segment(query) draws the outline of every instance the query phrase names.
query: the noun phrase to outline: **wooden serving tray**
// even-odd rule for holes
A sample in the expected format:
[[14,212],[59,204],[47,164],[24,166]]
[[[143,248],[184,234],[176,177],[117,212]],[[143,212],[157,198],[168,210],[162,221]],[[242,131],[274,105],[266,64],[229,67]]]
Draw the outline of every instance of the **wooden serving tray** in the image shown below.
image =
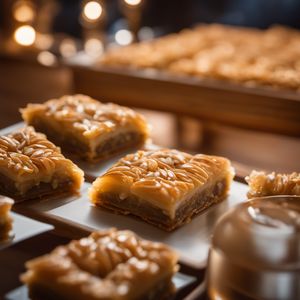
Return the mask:
[[88,94],[99,100],[117,102],[122,105],[172,112],[181,115],[186,115],[210,121],[251,129],[296,136],[300,136],[300,92],[270,87],[249,86],[218,80],[200,78],[188,76],[177,76],[161,71],[152,69],[140,70],[129,68],[124,68],[97,66],[89,66],[82,64],[79,58],[75,58],[68,63],[73,71],[75,92]]

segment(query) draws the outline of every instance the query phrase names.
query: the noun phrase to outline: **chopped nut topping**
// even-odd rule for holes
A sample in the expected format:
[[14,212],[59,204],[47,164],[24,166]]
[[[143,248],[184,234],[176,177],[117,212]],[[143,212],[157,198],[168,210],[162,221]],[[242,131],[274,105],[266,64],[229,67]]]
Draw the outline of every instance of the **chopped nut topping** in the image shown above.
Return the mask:
[[195,156],[175,150],[170,150],[166,149],[157,151],[138,151],[137,153],[128,155],[122,159],[103,175],[103,177],[112,177],[117,176],[126,177],[131,183],[131,191],[140,190],[156,189],[166,196],[172,202],[195,188],[207,182],[209,178],[212,174],[217,174],[228,160],[221,158],[217,160],[213,157],[199,154]]
[[[0,136],[0,173],[10,184],[9,188],[1,188],[2,193],[12,197],[18,201],[27,200],[26,192],[33,189],[30,198],[34,198],[34,190],[38,191],[40,183],[45,183],[49,184],[49,194],[57,189],[60,183],[64,182],[64,188],[66,193],[68,188],[74,192],[79,189],[83,180],[83,172],[70,160],[65,158],[61,153],[60,149],[48,140],[44,134],[35,132],[34,127],[25,127],[21,129],[4,136]],[[37,192],[36,197],[40,197],[40,193]]]
[[64,96],[59,99],[53,99],[41,104],[29,104],[22,112],[24,119],[28,122],[33,113],[41,113],[48,119],[52,119],[60,123],[70,129],[82,135],[87,138],[93,138],[106,132],[110,132],[115,130],[119,127],[131,126],[139,129],[147,135],[148,135],[148,128],[143,116],[128,108],[110,103],[105,104],[98,101],[87,96],[78,94],[80,95],[68,96]]
[[[176,270],[176,265],[178,258],[177,254],[173,250],[162,244],[140,239],[132,231],[118,231],[114,228],[106,231],[92,233],[89,237],[74,241],[65,246],[61,246],[57,248],[49,254],[32,260],[27,262],[26,266],[28,270],[27,273],[23,274],[21,279],[30,286],[35,283],[44,282],[51,278],[52,288],[63,291],[63,287],[69,288],[74,287],[82,296],[88,298],[92,295],[96,299],[133,299],[130,297],[139,298],[148,293],[146,285],[152,290],[157,282],[170,278]],[[148,284],[139,284],[144,280],[148,281]],[[149,282],[153,282],[154,286],[150,286]]]
[[51,173],[57,163],[63,160],[66,160],[57,147],[52,143],[46,139],[45,135],[40,133],[36,133],[32,127],[26,127],[16,132],[0,137],[0,166],[7,167],[20,176],[28,173],[32,174],[32,173],[36,174],[42,172]]

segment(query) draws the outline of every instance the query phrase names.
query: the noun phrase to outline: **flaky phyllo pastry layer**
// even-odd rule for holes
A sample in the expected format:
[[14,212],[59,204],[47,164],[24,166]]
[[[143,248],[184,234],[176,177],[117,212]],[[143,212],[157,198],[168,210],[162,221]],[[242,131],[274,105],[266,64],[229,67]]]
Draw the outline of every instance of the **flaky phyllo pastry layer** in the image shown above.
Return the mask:
[[249,187],[248,198],[267,196],[280,195],[296,195],[300,196],[300,174],[295,172],[288,174],[282,174],[273,172],[268,174],[268,173],[261,171],[260,172],[256,171],[252,171],[250,175],[245,178],[248,183]]
[[7,195],[17,200],[24,200],[34,198],[38,198],[45,195],[53,194],[63,191],[76,192],[80,187],[83,180],[83,172],[71,161],[65,158],[61,153],[60,149],[48,140],[44,134],[38,133],[31,127],[26,127],[7,135],[0,136],[0,193]]
[[64,96],[58,99],[53,99],[41,104],[29,104],[26,108],[21,110],[23,118],[28,124],[33,126],[39,131],[47,134],[48,138],[69,152],[75,153],[82,158],[92,161],[102,159],[122,150],[131,147],[139,145],[144,143],[148,137],[148,126],[145,120],[141,115],[129,108],[110,103],[102,103],[85,95],[75,95],[73,96]]
[[189,220],[191,216],[226,197],[233,175],[233,170],[228,159],[220,157],[203,155],[202,154],[192,155],[175,150],[164,149],[156,151],[139,151],[134,154],[127,155],[94,182],[90,194],[91,201],[95,204],[101,206],[123,213],[131,213],[140,217],[147,221],[170,230]]
[[1,196],[0,197],[0,242],[2,241],[6,241],[11,235],[13,220],[10,214],[11,209],[14,202],[13,200],[7,197]]
[[68,245],[59,247],[49,254],[32,260],[26,263],[27,271],[20,279],[28,285],[31,296],[37,295],[42,296],[47,294],[47,299],[101,299],[107,300],[112,299],[163,299],[159,296],[171,293],[171,278],[177,270],[177,263],[178,257],[176,253],[165,245],[141,239],[130,231],[118,231],[112,228],[111,230],[95,232],[88,237],[72,241]]

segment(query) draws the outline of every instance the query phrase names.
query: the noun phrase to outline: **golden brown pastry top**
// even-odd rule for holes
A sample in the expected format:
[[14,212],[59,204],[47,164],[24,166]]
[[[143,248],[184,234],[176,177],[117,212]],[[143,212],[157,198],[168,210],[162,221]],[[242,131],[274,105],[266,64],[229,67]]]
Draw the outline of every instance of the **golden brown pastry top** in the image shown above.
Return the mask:
[[[55,249],[52,253],[32,260],[26,263],[27,271],[22,277],[22,281],[28,284],[38,281],[47,281],[47,279],[52,278],[53,284],[61,283],[60,291],[68,287],[73,287],[83,293],[87,298],[96,299],[133,299],[137,295],[141,295],[143,290],[147,288],[147,285],[152,283],[154,278],[164,277],[167,274],[172,275],[176,270],[176,265],[178,257],[174,251],[162,244],[140,239],[132,231],[118,231],[114,228],[106,231],[93,232],[89,237],[74,241],[65,246],[61,246]],[[150,281],[148,283],[142,280]]]
[[41,172],[50,172],[57,164],[61,164],[63,162],[72,162],[65,158],[61,153],[60,148],[56,147],[53,143],[48,140],[44,134],[36,132],[33,127],[29,126],[30,127],[25,127],[10,134],[6,135],[0,137],[0,166],[11,170],[21,176],[27,173],[32,174],[37,174]]
[[76,166],[73,162],[62,155],[60,149],[48,140],[44,134],[36,132],[33,127],[28,126],[6,135],[0,136],[0,173],[6,176],[15,182],[15,186],[22,195],[31,188],[39,184],[40,182],[51,183],[54,189],[60,181],[66,181],[71,180],[73,183],[74,191],[79,189],[83,181],[83,171]]
[[295,172],[288,174],[277,174],[274,172],[268,174],[265,172],[252,171],[250,175],[245,178],[250,188],[248,194],[247,193],[248,198],[277,195],[300,195],[300,174]]
[[54,144],[47,140],[45,135],[37,132],[31,127],[26,127],[10,134],[0,137],[0,166],[8,168],[19,175],[36,173],[37,174],[42,170],[50,170],[59,161],[65,159],[58,149]]
[[53,120],[65,126],[80,135],[86,138],[94,138],[108,132],[112,132],[123,127],[131,127],[139,131],[146,136],[148,136],[148,126],[142,115],[139,114],[129,108],[110,103],[105,104],[98,101],[87,96],[78,94],[79,95],[68,96],[64,96],[58,99],[49,100],[42,104],[29,104],[26,108],[21,110],[23,118],[27,123],[31,123],[31,119],[37,115],[50,121]]
[[[200,187],[217,179],[227,174],[230,181],[234,174],[228,159],[221,157],[204,155],[202,154],[192,155],[176,150],[165,149],[153,151],[139,151],[134,154],[127,155],[94,182],[90,194],[92,201],[97,203],[97,192],[106,192],[106,190],[120,192],[120,198],[126,198],[130,193],[143,199],[147,199],[157,205],[167,207],[173,207],[178,202],[182,201],[184,197],[190,193],[195,192],[195,189]],[[122,191],[118,191],[117,185],[125,187]],[[114,187],[109,186],[114,183]]]

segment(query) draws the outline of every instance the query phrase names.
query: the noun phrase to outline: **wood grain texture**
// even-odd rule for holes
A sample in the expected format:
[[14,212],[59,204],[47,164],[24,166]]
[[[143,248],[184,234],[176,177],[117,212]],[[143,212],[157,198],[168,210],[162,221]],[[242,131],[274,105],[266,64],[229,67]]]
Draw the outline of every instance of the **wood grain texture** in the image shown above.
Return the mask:
[[249,87],[213,80],[204,80],[188,77],[177,77],[153,70],[139,70],[96,67],[90,68],[77,66],[73,66],[74,88],[77,93],[85,93],[100,100],[116,102],[122,105],[165,111],[177,114],[195,117],[205,121],[207,120],[243,128],[295,136],[300,136],[300,93],[272,88],[256,87]]

